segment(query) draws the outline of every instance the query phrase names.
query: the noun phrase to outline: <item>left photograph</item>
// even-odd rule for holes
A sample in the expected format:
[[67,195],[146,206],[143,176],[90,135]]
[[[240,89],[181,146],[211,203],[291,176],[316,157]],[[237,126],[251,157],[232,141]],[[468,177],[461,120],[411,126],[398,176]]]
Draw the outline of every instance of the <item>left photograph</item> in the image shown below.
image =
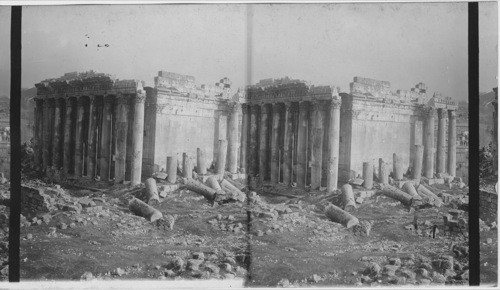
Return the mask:
[[6,7],[0,6],[0,39],[3,39],[0,43],[0,281],[8,281],[9,268],[8,263],[9,255],[9,226],[10,204],[10,96],[10,34],[11,12],[10,7]]
[[239,180],[243,176],[238,169],[241,111],[239,99],[243,97],[238,88],[245,82],[246,12],[244,5],[154,5],[72,6],[23,7],[22,40],[23,131],[23,165],[20,256],[20,280],[84,280],[135,279],[236,281],[234,285],[241,285],[246,277],[250,258],[248,253],[246,197]]

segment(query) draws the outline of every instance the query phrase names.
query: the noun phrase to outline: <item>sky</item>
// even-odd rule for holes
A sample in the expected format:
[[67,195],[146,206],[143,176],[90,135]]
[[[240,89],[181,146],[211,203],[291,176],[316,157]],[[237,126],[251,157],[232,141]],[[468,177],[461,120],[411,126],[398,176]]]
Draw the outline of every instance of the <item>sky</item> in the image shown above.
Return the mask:
[[[287,76],[308,81],[315,85],[336,85],[346,92],[355,75],[392,82],[392,90],[411,88],[421,81],[427,84],[428,90],[458,99],[467,99],[467,3],[366,3],[361,4],[340,4],[168,5],[32,6],[23,8],[22,86],[27,88],[44,79],[58,77],[67,72],[93,70],[114,75],[120,79],[140,79],[151,85],[158,71],[163,70],[196,76],[197,84],[213,84],[224,77],[230,78],[236,88],[266,78],[279,78]],[[480,91],[486,92],[497,86],[497,3],[480,3]],[[9,95],[9,43],[1,42],[0,47],[0,94]],[[9,39],[10,7],[0,7],[0,39]]]

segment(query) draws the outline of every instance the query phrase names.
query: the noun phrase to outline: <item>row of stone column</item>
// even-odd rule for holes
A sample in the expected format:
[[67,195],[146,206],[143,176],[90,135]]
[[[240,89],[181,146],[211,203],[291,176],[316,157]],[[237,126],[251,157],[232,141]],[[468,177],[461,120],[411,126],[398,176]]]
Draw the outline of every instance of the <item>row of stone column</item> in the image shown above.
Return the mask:
[[[338,174],[340,114],[340,99],[327,101],[310,101],[278,103],[255,105],[243,105],[242,130],[240,157],[240,170],[252,176],[258,176],[260,181],[269,181],[274,184],[281,182],[288,185],[294,183],[301,188],[310,184],[313,189],[317,189],[321,186],[323,175],[323,153],[328,154],[326,173],[326,180],[327,190],[331,192],[337,188]],[[323,145],[325,136],[327,140],[327,149]],[[325,125],[325,118],[330,121]]]
[[[423,158],[424,168],[423,173],[426,178],[434,178],[434,173],[439,174],[447,173],[451,176],[456,176],[456,111],[439,108],[437,109],[438,121],[438,127],[436,153],[436,158],[434,158],[434,140],[435,128],[434,117],[436,109],[434,108],[429,108],[427,114],[424,131],[423,146]],[[446,144],[446,124],[448,118],[448,144]],[[446,161],[446,146],[448,147],[447,154],[447,164]],[[436,169],[434,172],[434,162],[436,159]]]
[[[72,175],[79,177],[85,176],[92,178],[98,177],[102,180],[108,181],[112,177],[116,183],[125,181],[126,171],[130,176],[131,185],[136,185],[141,182],[144,118],[144,107],[145,95],[141,94],[125,95],[120,94],[116,96],[84,96],[68,98],[58,98],[36,99],[35,114],[35,162],[40,171],[45,171],[49,168],[60,169],[65,176]],[[130,148],[126,148],[128,143]]]

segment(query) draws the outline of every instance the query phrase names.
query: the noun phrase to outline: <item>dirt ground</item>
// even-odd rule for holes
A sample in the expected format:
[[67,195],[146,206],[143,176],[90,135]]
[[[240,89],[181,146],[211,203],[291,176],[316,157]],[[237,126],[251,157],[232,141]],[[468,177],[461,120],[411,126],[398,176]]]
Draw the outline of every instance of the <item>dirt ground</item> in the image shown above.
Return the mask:
[[[90,190],[67,186],[59,190],[65,197],[64,202],[83,205],[80,210],[70,206],[47,213],[26,213],[21,227],[21,279],[38,280],[68,279],[73,280],[106,279],[246,279],[246,285],[252,287],[269,286],[298,287],[347,285],[351,286],[402,285],[466,285],[468,281],[468,242],[466,233],[445,231],[442,215],[458,205],[450,202],[439,208],[430,206],[414,209],[404,206],[399,202],[373,191],[352,212],[365,227],[346,228],[329,220],[323,211],[329,203],[340,204],[340,193],[328,195],[323,191],[307,191],[279,186],[265,186],[247,194],[247,202],[230,202],[213,206],[203,196],[182,188],[167,193],[156,208],[162,212],[168,222],[150,222],[129,212],[128,201],[132,196],[140,197],[141,188],[131,189],[124,185],[108,185],[102,182],[86,182],[102,191]],[[440,185],[433,188],[433,192],[460,195],[467,194],[467,189],[450,188]],[[493,246],[497,243],[495,229],[488,231],[489,235],[495,236]],[[433,225],[438,229],[436,236],[432,237]],[[467,211],[462,211],[463,217],[467,219]],[[41,183],[30,185],[49,186]],[[355,192],[363,191],[355,186]],[[169,227],[173,219],[173,230]]]
[[8,182],[4,184],[0,184],[0,281],[8,281],[8,276],[9,268],[8,264],[9,242],[9,226],[10,204],[10,186]]

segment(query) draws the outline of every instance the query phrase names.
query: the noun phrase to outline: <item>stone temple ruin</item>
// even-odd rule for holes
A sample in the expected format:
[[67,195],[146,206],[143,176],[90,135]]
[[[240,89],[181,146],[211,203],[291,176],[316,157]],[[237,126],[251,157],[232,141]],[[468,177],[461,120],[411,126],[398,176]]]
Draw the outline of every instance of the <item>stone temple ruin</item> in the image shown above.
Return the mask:
[[[154,87],[144,87],[141,81],[115,79],[110,75],[90,71],[85,73],[67,73],[61,78],[45,80],[37,84],[35,139],[35,163],[41,172],[59,171],[62,176],[85,177],[120,183],[129,181],[133,185],[139,184],[143,178],[161,172],[176,174],[178,163],[188,170],[196,163],[196,173],[203,175],[210,166],[223,167],[237,178],[247,178],[251,182],[282,183],[315,189],[326,188],[330,192],[337,189],[339,179],[343,182],[361,175],[365,179],[374,174],[380,180],[387,180],[392,165],[392,178],[399,181],[404,173],[412,173],[414,178],[420,179],[422,173],[426,180],[456,175],[456,103],[435,93],[431,98],[424,83],[420,83],[408,91],[402,90],[392,91],[389,82],[357,77],[350,85],[350,93],[339,93],[339,88],[332,86],[311,86],[305,81],[289,79],[268,79],[234,92],[229,79],[224,78],[213,86],[195,85],[195,77],[162,71],[154,78]],[[437,143],[434,134],[436,110],[438,118]],[[184,177],[191,178],[189,171]]]

